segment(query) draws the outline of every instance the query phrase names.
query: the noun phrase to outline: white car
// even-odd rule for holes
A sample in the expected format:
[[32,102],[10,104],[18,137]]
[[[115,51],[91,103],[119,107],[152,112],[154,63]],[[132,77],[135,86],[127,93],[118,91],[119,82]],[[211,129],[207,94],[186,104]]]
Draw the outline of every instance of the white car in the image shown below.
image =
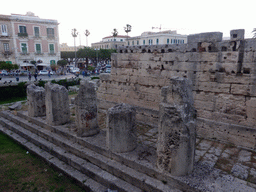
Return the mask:
[[[48,75],[49,71],[45,70],[41,70],[40,72],[39,70],[39,75]],[[50,71],[50,74],[53,75],[53,73],[54,72]]]
[[70,70],[70,72],[75,74],[80,73],[80,69],[78,68],[74,68]]

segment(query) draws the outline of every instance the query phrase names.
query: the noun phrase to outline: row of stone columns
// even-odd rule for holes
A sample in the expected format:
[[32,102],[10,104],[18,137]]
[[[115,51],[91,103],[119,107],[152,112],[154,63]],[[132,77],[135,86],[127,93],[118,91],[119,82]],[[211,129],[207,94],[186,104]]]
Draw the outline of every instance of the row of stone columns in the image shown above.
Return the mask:
[[[162,171],[167,171],[174,175],[185,175],[192,172],[194,161],[196,132],[195,128],[196,112],[193,106],[192,87],[187,80],[179,78],[172,78],[169,87],[163,87],[161,93],[161,100],[159,114],[157,153],[157,166]],[[47,83],[45,89],[34,85],[29,85],[27,89],[29,113],[30,116],[46,116],[47,123],[54,125],[60,125],[69,121],[70,117],[68,94],[67,90],[63,86]],[[114,152],[126,152],[134,150],[137,146],[136,125],[136,113],[135,108],[127,104],[122,103],[109,109],[107,113],[107,129],[106,142],[109,149]],[[99,130],[97,118],[97,103],[96,86],[94,82],[88,81],[81,81],[79,92],[75,99],[76,111],[76,116],[77,136],[89,136],[97,134]]]

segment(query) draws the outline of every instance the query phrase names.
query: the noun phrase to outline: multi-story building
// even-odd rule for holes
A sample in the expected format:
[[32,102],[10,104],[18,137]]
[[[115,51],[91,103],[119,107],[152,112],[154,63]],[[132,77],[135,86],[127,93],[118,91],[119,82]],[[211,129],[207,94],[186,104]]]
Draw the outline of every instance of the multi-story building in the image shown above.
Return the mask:
[[166,30],[168,31],[152,32],[144,32],[139,36],[131,37],[127,39],[127,44],[125,44],[129,46],[138,45],[151,45],[170,44],[182,44],[187,43],[187,35],[183,35],[179,34],[178,35],[176,31]]
[[129,36],[117,35],[117,36],[113,37],[115,36],[108,36],[103,38],[102,41],[94,43],[91,44],[92,48],[97,49],[117,49],[117,47],[121,45],[122,46],[126,45],[125,42],[128,37],[129,39]]
[[81,45],[74,47],[76,46],[70,46],[66,43],[62,43],[61,45],[60,43],[60,52],[75,52],[75,50],[78,51],[80,49],[82,49],[86,46]]
[[0,15],[0,61],[5,61],[9,63],[15,63],[14,43],[13,41],[12,34],[11,36],[12,32],[11,20],[9,16],[5,15]]
[[[55,64],[60,58],[59,43],[59,39],[58,24],[57,20],[42,19],[37,16],[35,16],[33,12],[29,12],[25,15],[12,14],[10,15],[0,15],[0,22],[2,35],[0,39],[0,49],[2,53],[0,57],[0,60],[5,60],[9,59],[13,63],[15,63],[21,66],[29,66],[31,61],[36,61],[37,65],[46,66],[50,66],[50,64]],[[3,54],[4,53],[8,52],[9,50],[9,54]]]

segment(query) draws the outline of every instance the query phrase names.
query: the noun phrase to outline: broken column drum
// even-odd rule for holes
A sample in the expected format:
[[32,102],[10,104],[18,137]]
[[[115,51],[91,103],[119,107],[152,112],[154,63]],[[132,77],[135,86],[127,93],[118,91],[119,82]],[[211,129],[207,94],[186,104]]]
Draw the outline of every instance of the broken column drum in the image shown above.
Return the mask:
[[97,117],[97,100],[96,83],[91,81],[85,80],[87,81],[81,81],[79,91],[77,96],[75,99],[76,121],[75,119],[77,130],[78,128],[77,135],[78,136],[82,136],[80,137],[87,136],[91,136],[97,134],[99,131],[99,129]]
[[33,84],[31,84],[27,86],[27,94],[28,112],[28,116],[32,117],[36,117],[45,116],[46,114],[45,97],[45,89],[42,87],[37,86]]
[[157,151],[157,164],[158,168],[162,171],[168,171],[173,175],[178,176],[185,175],[191,173],[193,169],[195,151],[196,129],[196,111],[193,106],[193,102],[192,87],[190,83],[187,79],[179,78],[172,78],[171,81],[170,86],[163,87],[161,91],[161,100],[159,114],[158,136]]
[[68,93],[67,89],[63,86],[57,84],[53,84],[49,82],[45,85],[46,98],[45,96],[46,110],[46,120],[48,124],[53,125],[61,125],[66,123],[70,121],[70,115],[69,102]]
[[136,130],[135,117],[136,113],[135,108],[127,104],[122,103],[115,106],[109,109],[107,113],[107,145],[109,149],[113,152],[127,152],[131,151],[135,149],[137,145]]

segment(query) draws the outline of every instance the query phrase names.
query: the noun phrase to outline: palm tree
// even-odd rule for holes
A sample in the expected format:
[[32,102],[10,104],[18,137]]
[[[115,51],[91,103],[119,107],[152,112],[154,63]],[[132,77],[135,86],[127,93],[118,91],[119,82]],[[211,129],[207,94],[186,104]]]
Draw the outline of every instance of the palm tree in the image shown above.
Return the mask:
[[254,28],[252,32],[253,34],[253,38],[256,38],[256,28]]

